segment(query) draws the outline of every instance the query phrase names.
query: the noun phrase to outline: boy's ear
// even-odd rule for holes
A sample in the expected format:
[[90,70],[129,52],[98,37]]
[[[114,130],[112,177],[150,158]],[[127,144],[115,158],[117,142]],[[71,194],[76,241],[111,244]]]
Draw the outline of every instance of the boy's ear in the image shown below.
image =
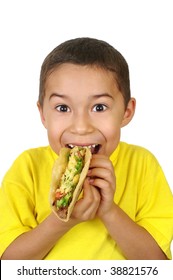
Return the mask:
[[134,115],[136,106],[136,102],[135,98],[131,98],[127,105],[124,115],[122,122],[121,128],[122,127],[123,127],[127,125],[132,119]]
[[38,100],[37,105],[38,109],[40,114],[40,116],[42,123],[43,124],[46,129],[47,127],[46,126],[46,122],[43,111],[43,108],[40,104]]

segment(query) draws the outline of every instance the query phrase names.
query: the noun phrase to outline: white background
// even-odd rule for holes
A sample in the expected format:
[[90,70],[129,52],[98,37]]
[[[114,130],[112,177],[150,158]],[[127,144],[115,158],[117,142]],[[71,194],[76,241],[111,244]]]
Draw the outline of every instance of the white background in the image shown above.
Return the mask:
[[87,36],[105,40],[119,50],[124,56],[129,64],[131,80],[131,93],[137,100],[137,107],[135,116],[131,124],[122,130],[122,140],[143,146],[150,150],[158,159],[164,171],[172,191],[173,189],[173,115],[172,111],[173,77],[173,10],[171,0],[105,0],[89,0],[85,1],[79,0],[34,0],[30,1],[18,0],[5,0],[0,2],[0,181],[14,160],[23,150],[33,147],[47,145],[47,134],[40,121],[36,105],[38,95],[39,77],[40,68],[43,60],[50,51],[61,42],[71,38]]

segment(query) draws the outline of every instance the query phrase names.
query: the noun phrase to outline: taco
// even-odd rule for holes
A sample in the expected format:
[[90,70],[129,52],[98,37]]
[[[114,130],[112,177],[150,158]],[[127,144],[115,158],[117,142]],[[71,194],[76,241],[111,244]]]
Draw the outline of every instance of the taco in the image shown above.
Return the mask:
[[80,194],[82,189],[83,183],[87,175],[91,158],[91,150],[87,147],[82,147],[76,146],[72,149],[68,148],[61,148],[59,158],[55,162],[52,173],[51,196],[50,194],[51,206],[53,211],[58,217],[60,219],[64,221],[68,221],[73,210],[75,204]]

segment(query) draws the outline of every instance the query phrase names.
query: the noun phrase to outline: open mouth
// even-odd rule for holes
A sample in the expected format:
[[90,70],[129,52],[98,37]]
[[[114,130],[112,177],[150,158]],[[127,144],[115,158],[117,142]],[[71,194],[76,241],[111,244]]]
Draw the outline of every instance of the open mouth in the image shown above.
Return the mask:
[[92,154],[97,154],[99,151],[101,147],[101,145],[99,144],[95,144],[85,145],[81,145],[67,144],[66,147],[71,149],[75,147],[75,146],[84,147],[88,147],[91,151]]

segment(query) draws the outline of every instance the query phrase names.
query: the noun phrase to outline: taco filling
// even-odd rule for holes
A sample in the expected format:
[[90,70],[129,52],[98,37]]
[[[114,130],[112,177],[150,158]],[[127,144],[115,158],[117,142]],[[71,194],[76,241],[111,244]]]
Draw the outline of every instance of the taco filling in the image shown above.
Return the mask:
[[85,163],[85,154],[86,150],[85,148],[76,146],[68,152],[68,163],[65,171],[61,178],[60,183],[57,189],[56,188],[54,205],[59,213],[61,211],[63,216],[66,215],[67,211],[69,205],[72,200],[74,191],[79,181],[80,175]]

